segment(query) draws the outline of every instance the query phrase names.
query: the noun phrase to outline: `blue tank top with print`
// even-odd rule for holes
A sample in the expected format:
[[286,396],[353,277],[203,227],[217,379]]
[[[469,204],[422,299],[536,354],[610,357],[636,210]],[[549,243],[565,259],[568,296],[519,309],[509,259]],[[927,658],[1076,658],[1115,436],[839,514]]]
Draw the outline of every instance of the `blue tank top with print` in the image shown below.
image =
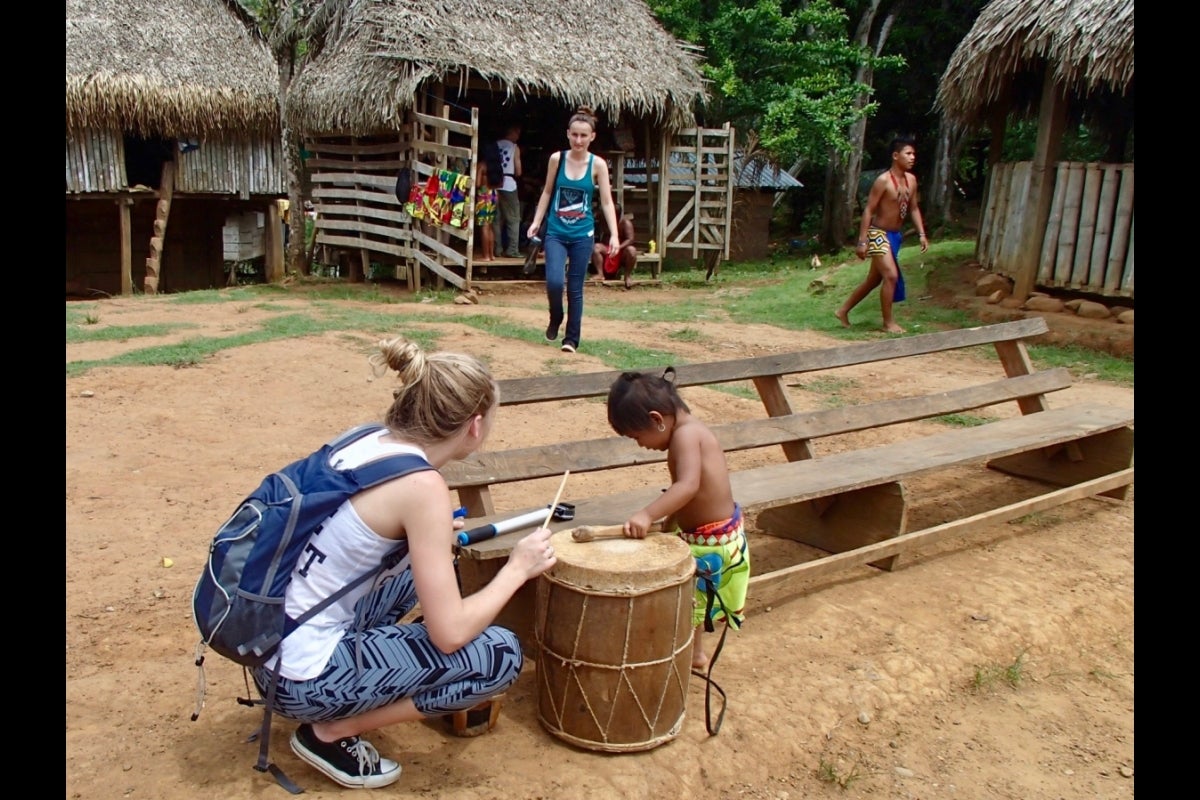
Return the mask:
[[562,151],[555,185],[550,204],[547,234],[561,241],[573,241],[594,235],[594,219],[592,206],[594,190],[593,175],[593,154],[589,154],[587,168],[583,177],[573,181],[566,176],[567,151]]

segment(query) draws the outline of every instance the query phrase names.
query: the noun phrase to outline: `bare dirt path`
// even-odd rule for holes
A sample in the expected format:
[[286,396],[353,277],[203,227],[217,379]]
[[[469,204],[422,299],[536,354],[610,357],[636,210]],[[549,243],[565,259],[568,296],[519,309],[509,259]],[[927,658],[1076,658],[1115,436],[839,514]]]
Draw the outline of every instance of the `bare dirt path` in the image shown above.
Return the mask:
[[[382,730],[371,737],[381,752],[402,762],[404,774],[388,797],[503,798],[743,798],[785,800],[820,796],[1032,800],[1133,798],[1133,501],[1082,501],[906,557],[895,571],[849,570],[781,597],[752,598],[746,626],[728,640],[713,675],[729,695],[728,713],[717,737],[705,733],[703,683],[693,682],[683,732],[672,742],[643,753],[609,754],[571,748],[548,734],[537,720],[532,663],[506,699],[494,732],[471,740],[449,736],[440,721]],[[241,800],[286,796],[270,778],[252,770],[258,745],[245,743],[260,714],[233,702],[244,690],[240,668],[209,656],[207,706],[197,722],[190,721],[196,690],[190,596],[212,534],[240,497],[267,472],[305,453],[348,425],[377,417],[390,401],[390,383],[370,380],[366,357],[378,333],[346,331],[224,350],[191,368],[108,367],[66,379],[67,798],[168,798],[205,796]],[[607,368],[587,348],[572,358],[544,345],[498,338],[457,321],[465,314],[488,313],[537,331],[544,323],[543,297],[535,288],[486,293],[481,306],[358,304],[377,312],[443,316],[415,327],[437,332],[441,347],[484,357],[498,377]],[[171,297],[115,299],[95,304],[101,327],[186,320],[197,327],[162,339],[234,335],[290,310],[303,314],[312,302],[299,293],[270,300],[183,305]],[[844,370],[839,389],[857,400],[950,388],[996,371],[986,360],[960,354],[925,358],[919,367],[878,365]],[[495,448],[608,434],[601,404],[576,400],[551,413],[503,408],[492,439]],[[671,349],[690,361],[832,345],[823,334],[724,323],[696,341],[669,340]],[[960,473],[921,479],[910,528],[960,516],[983,499],[1019,495],[1021,488]],[[594,315],[586,320],[585,341],[626,340],[654,349],[682,325],[610,323]],[[762,415],[757,402],[703,388],[685,394],[695,413],[708,420]],[[292,725],[276,721],[273,754],[313,798],[344,793],[294,757],[286,744]],[[580,497],[663,481],[660,467],[578,477],[567,494]],[[1132,408],[1134,391],[1076,375],[1077,384],[1051,405],[1078,397]],[[555,494],[557,480],[497,492],[499,508],[527,507]],[[67,360],[107,357],[157,340],[68,344]],[[588,304],[644,302],[668,290],[588,288]],[[828,446],[860,446],[906,434],[866,432]],[[798,406],[820,408],[826,395],[801,385],[793,388]],[[764,544],[762,569],[777,556]],[[734,466],[771,456],[744,456]]]

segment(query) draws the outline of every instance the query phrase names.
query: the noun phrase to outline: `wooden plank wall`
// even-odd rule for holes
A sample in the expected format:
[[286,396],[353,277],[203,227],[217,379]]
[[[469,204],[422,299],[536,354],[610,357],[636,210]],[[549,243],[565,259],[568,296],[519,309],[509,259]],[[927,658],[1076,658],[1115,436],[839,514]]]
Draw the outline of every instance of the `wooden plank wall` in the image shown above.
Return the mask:
[[237,137],[211,137],[201,140],[197,149],[176,153],[175,193],[237,194],[240,199],[249,199],[250,195],[287,196],[287,181],[281,141],[276,137],[262,135],[251,138]]
[[394,194],[399,171],[409,168],[410,131],[404,130],[386,136],[366,138],[346,137],[327,137],[307,141],[305,147],[312,154],[305,163],[311,175],[317,245],[383,254],[389,263],[406,262],[411,256],[410,218]]
[[[280,142],[276,138],[263,135],[250,139],[233,137],[204,139],[196,150],[176,153],[175,192],[190,194],[235,194],[242,199],[249,199],[250,195],[286,195],[286,176]],[[66,133],[66,191],[70,193],[116,192],[128,189],[123,137],[121,130],[93,130]]]
[[66,131],[66,193],[114,192],[126,189],[126,171],[124,157],[123,135],[120,131],[91,129],[81,132]]
[[[1054,191],[1040,253],[1036,283],[1041,286],[1067,288],[1108,297],[1133,297],[1134,164],[1060,162],[1056,168]],[[999,163],[993,168],[977,241],[976,257],[984,267],[1013,278],[1017,274],[1016,245],[1020,240],[1031,162]]]

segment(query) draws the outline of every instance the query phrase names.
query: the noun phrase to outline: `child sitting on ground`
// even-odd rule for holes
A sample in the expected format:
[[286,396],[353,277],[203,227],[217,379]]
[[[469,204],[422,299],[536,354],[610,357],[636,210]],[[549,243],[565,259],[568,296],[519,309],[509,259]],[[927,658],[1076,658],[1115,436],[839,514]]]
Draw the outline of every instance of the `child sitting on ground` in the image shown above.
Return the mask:
[[750,575],[750,562],[741,509],[733,499],[724,451],[712,431],[692,414],[674,386],[674,369],[669,367],[662,377],[626,371],[611,386],[607,400],[608,420],[615,433],[635,440],[642,448],[665,451],[672,483],[659,497],[624,522],[624,535],[633,538],[644,538],[654,521],[669,518],[663,529],[676,532],[688,545],[697,561],[692,668],[704,671],[710,662],[702,642],[701,629],[713,631],[713,623],[724,619],[735,630],[741,626]]
[[619,246],[616,252],[611,252],[608,244],[598,242],[593,246],[592,265],[601,280],[613,280],[623,272],[625,289],[631,288],[630,277],[637,260],[637,252],[635,244],[635,232],[632,220],[632,215],[624,214],[621,204],[615,204],[615,211],[618,221]]

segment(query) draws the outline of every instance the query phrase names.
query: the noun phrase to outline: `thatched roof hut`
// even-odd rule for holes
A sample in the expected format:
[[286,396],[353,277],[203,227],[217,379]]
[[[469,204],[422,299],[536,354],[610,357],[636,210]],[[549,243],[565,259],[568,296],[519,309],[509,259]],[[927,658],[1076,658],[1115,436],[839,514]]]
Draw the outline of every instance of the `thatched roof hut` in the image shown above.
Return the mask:
[[225,261],[264,257],[268,275],[283,274],[275,199],[285,193],[286,180],[280,132],[279,73],[273,57],[253,21],[235,0],[194,0],[180,4],[158,0],[66,0],[66,146],[67,282],[93,291],[130,293],[139,284],[148,292],[207,288],[225,282]]
[[624,112],[658,120],[670,128],[693,124],[692,107],[706,96],[696,49],[671,37],[641,0],[580,0],[564,5],[528,0],[378,0],[356,4],[353,19],[325,43],[322,53],[302,69],[290,91],[286,111],[289,123],[304,134],[335,132],[358,136],[399,127],[421,84],[430,81],[465,85],[472,72],[507,96],[546,95],[572,106],[586,105],[614,120]]
[[[952,56],[940,82],[937,101],[948,123],[967,129],[987,126],[991,131],[988,183],[976,252],[980,264],[1014,278],[1013,296],[1024,301],[1036,287],[1062,287],[1107,296],[1134,297],[1134,168],[1127,157],[1134,121],[1134,0],[994,0],[985,7]],[[1061,145],[1069,124],[1087,121],[1107,137],[1108,152],[1102,161],[1089,163],[1059,161]],[[1037,119],[1037,137],[1032,160],[1000,164],[1006,121],[1013,115]]]
[[1052,69],[1055,83],[1074,96],[1131,94],[1134,87],[1134,0],[994,0],[985,7],[955,51],[940,82],[936,102],[949,121],[971,129],[987,122],[997,108],[1036,116],[1045,70]]
[[207,135],[218,132],[245,131],[269,132],[278,130],[278,75],[273,58],[245,12],[235,0],[178,3],[162,0],[66,0],[66,130],[99,129],[129,130],[144,135]]

